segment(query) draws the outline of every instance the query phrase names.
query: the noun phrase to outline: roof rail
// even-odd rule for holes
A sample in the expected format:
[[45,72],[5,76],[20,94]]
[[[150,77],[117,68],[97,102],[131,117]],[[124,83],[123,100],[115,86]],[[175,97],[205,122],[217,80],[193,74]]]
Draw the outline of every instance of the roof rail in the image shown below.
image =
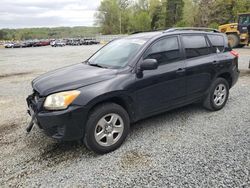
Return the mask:
[[179,31],[188,30],[204,31],[211,32],[219,32],[219,30],[212,28],[198,27],[176,27],[178,28],[173,28],[165,30],[164,33],[169,32]]
[[157,29],[153,30],[149,30],[139,31],[135,31],[129,34],[131,34],[131,35],[140,33],[149,32],[162,31],[164,30],[162,29]]

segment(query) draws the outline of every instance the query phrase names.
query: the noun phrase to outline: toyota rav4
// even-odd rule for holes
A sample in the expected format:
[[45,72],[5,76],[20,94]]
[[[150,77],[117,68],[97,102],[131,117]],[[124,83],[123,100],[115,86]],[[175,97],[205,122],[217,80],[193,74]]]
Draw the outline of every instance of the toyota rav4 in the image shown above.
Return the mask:
[[236,82],[239,76],[238,63],[238,54],[229,47],[226,35],[210,29],[200,30],[193,28],[185,29],[181,27],[164,31],[150,32],[133,34],[121,39],[117,39],[104,46],[84,62],[49,72],[40,76],[32,81],[33,92],[27,99],[28,111],[32,118],[27,130],[29,132],[35,123],[48,135],[58,140],[83,140],[87,148],[97,153],[106,153],[114,150],[122,144],[129,132],[130,124],[137,121],[169,110],[196,102],[200,102],[208,109],[214,111],[222,109],[228,100],[229,90]]

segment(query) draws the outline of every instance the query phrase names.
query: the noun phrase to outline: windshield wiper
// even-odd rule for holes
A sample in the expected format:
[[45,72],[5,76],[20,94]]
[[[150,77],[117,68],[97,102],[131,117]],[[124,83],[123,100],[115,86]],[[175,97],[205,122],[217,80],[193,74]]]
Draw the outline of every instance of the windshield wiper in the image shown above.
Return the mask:
[[89,63],[88,63],[88,65],[97,67],[102,68],[108,68],[99,64]]

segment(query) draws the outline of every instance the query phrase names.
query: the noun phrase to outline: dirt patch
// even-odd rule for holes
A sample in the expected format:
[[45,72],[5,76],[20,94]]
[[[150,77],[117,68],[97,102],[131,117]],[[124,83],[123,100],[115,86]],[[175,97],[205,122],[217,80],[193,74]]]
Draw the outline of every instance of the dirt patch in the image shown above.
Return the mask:
[[[40,154],[34,156],[22,161],[21,163],[17,164],[20,168],[21,165],[23,170],[20,171],[20,172],[10,175],[9,174],[10,178],[9,178],[4,182],[10,182],[15,181],[14,185],[19,185],[16,180],[22,178],[20,179],[25,179],[33,174],[40,173],[41,171],[49,169],[61,164],[62,162],[66,162],[68,166],[69,165],[76,159],[80,158],[82,156],[89,152],[85,149],[84,149],[83,145],[77,142],[63,142],[61,143],[57,143],[49,145],[40,152]],[[39,167],[35,169],[29,167],[35,165]]]
[[44,148],[42,150],[39,154],[31,158],[26,160],[19,164],[38,163],[43,164],[43,169],[53,167],[60,164],[60,163],[68,161],[72,161],[75,159],[79,158],[85,151],[83,145],[78,143],[79,142],[59,142],[61,143],[57,143],[51,144]]
[[175,134],[171,133],[163,133],[165,134],[161,134],[160,137],[164,142],[167,141],[167,142],[176,141],[178,138]]
[[28,75],[33,73],[35,72],[30,72],[32,71],[28,72],[24,72],[16,73],[8,74],[4,74],[0,75],[0,79],[12,77],[17,76],[23,76]]
[[0,138],[4,135],[5,135],[9,132],[11,131],[12,132],[18,128],[19,126],[19,124],[14,123],[16,122],[11,122],[8,124],[0,125]]
[[44,151],[44,152],[40,154],[40,161],[44,163],[45,161],[46,163],[46,167],[52,167],[66,161],[71,161],[78,158],[82,155],[82,150],[84,150],[84,146],[76,142],[67,142],[65,143],[56,143],[47,147]]
[[136,150],[132,150],[125,153],[121,158],[121,167],[125,169],[136,168],[146,166],[147,168],[151,162],[150,155],[146,153],[140,152]]

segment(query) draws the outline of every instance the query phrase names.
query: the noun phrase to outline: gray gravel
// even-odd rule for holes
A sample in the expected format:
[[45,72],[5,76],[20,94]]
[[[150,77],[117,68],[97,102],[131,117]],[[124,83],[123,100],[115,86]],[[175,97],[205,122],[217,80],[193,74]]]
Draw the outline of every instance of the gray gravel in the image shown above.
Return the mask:
[[104,155],[97,155],[87,150],[84,146],[77,142],[59,143],[45,136],[37,127],[27,136],[24,130],[29,119],[26,113],[25,97],[31,92],[30,83],[33,78],[42,73],[60,67],[76,63],[84,60],[101,46],[91,46],[54,48],[48,47],[22,49],[0,49],[0,110],[1,114],[0,123],[0,187],[39,187],[130,187],[134,186],[141,187],[250,187],[250,72],[247,68],[250,57],[250,49],[245,48],[236,50],[241,54],[240,67],[242,74],[237,84],[231,91],[228,103],[220,112],[211,112],[207,111],[197,104],[191,105],[178,109],[144,120],[132,125],[130,134],[127,140],[117,151]]

